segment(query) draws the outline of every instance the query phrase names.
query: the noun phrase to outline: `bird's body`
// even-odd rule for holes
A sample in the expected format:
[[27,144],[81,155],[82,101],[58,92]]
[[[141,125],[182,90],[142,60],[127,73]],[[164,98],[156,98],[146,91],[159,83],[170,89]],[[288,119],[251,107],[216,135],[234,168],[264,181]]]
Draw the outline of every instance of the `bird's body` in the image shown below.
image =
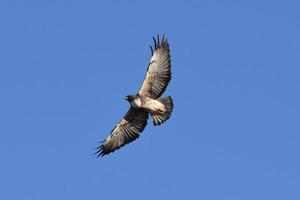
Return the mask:
[[154,49],[151,47],[152,56],[148,65],[147,72],[143,83],[137,95],[129,95],[124,98],[129,102],[131,106],[129,110],[120,122],[116,126],[98,148],[97,152],[98,156],[103,156],[108,154],[137,139],[146,126],[149,114],[152,116],[154,125],[156,126],[161,124],[170,118],[173,110],[173,101],[170,96],[162,98],[159,97],[162,95],[171,79],[171,66],[169,45],[167,40],[164,36],[160,42],[160,39],[157,35],[157,41],[154,37]]
[[166,109],[163,103],[162,103],[158,100],[153,99],[146,96],[136,95],[131,95],[129,96],[133,98],[128,98],[128,100],[130,104],[133,108],[140,109],[142,109],[150,113],[155,114],[162,113],[166,111]]

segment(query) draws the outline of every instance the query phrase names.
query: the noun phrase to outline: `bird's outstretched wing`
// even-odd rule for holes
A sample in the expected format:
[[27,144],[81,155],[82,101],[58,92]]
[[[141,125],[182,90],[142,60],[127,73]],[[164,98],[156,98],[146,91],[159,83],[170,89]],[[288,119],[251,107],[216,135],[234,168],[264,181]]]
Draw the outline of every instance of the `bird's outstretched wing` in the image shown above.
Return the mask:
[[103,141],[101,145],[97,148],[99,150],[95,153],[99,156],[103,156],[112,152],[133,141],[139,137],[139,133],[141,133],[147,125],[148,113],[142,110],[136,109],[132,107],[131,107],[124,117],[123,118],[116,126],[111,132],[109,136]]
[[152,47],[153,46],[150,46],[152,54],[152,55],[146,74],[144,81],[140,89],[139,94],[147,96],[151,98],[156,99],[160,97],[167,87],[167,86],[171,79],[171,65],[169,45],[167,40],[168,39],[163,36],[161,42],[158,34],[156,40],[153,36],[154,44],[154,51]]

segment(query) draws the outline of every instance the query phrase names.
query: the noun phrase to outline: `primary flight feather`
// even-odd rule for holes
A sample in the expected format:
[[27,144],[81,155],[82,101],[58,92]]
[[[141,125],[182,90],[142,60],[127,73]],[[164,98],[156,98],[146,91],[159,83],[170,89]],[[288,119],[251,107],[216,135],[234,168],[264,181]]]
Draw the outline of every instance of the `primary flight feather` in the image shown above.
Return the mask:
[[149,113],[152,116],[154,125],[160,125],[170,118],[173,108],[173,101],[170,96],[159,99],[166,89],[171,79],[171,65],[169,44],[167,40],[163,35],[161,41],[158,34],[156,40],[153,36],[154,48],[150,46],[152,54],[143,83],[137,95],[129,95],[124,98],[129,102],[131,106],[129,110],[120,122],[115,127],[108,136],[97,149],[98,156],[103,156],[113,152],[116,150],[138,138],[140,133],[143,131],[147,124],[148,117]]

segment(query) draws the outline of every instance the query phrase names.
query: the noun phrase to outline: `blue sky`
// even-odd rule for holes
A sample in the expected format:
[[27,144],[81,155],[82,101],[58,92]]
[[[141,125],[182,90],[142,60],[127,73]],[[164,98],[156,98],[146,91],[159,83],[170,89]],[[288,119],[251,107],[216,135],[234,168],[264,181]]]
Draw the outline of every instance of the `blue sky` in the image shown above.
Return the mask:
[[[274,199],[300,199],[300,144],[300,77],[300,14],[298,1],[131,1],[4,1],[0,3],[0,156],[0,199],[10,200],[97,199],[198,199],[214,200],[227,199],[233,200]],[[171,51],[173,78],[165,94],[174,96],[175,106],[172,118],[158,129],[150,123],[137,141],[106,157],[97,160],[94,154],[99,141],[103,140],[128,109],[128,103],[122,98],[126,95],[136,93],[142,82],[150,56],[151,37],[158,33],[165,33],[169,39]]]

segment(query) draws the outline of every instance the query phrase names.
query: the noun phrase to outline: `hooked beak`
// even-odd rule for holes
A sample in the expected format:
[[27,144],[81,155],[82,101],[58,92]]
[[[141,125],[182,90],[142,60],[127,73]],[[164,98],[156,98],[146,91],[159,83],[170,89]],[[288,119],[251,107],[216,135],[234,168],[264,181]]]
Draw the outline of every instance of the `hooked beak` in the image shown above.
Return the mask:
[[125,100],[129,100],[129,97],[127,96],[124,97]]

